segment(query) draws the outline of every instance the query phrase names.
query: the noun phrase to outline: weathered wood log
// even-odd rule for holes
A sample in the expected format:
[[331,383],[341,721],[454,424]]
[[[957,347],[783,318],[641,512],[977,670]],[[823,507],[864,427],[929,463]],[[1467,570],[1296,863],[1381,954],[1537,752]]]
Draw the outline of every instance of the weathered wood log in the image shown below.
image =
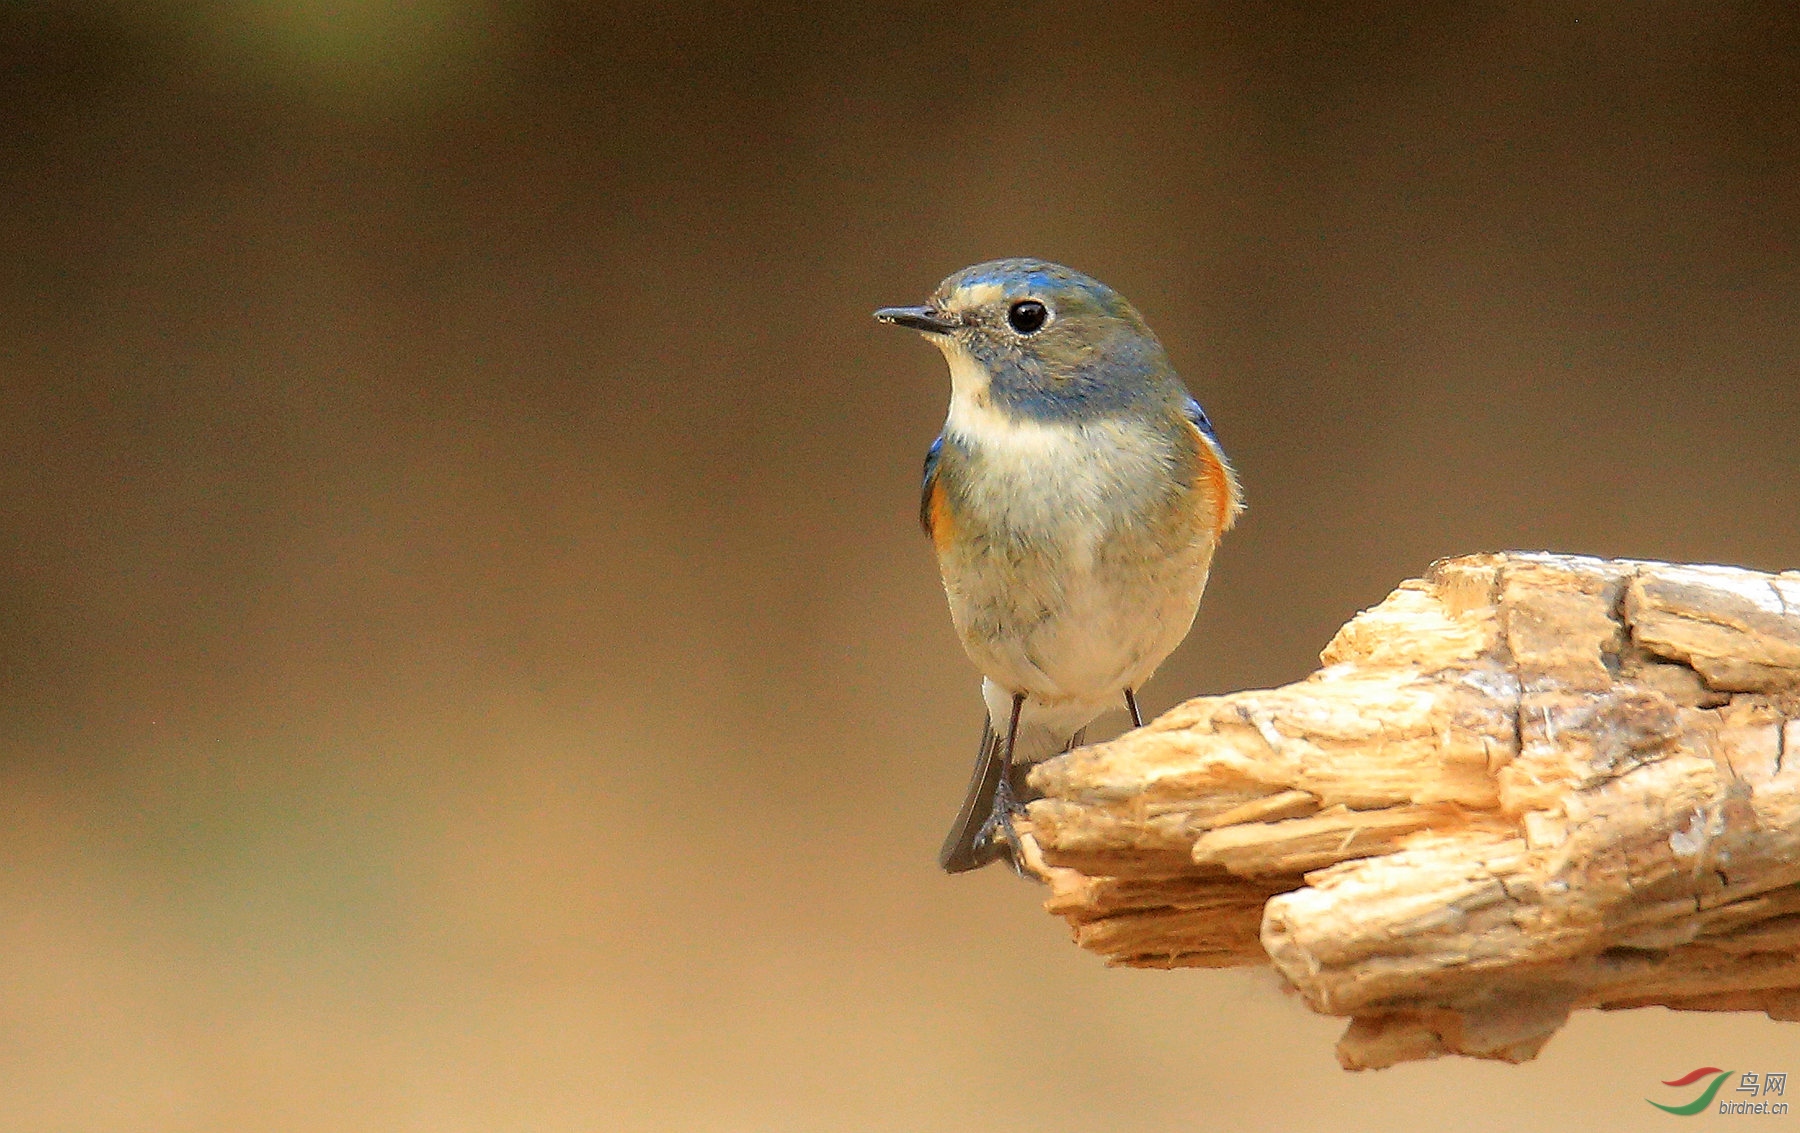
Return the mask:
[[1030,780],[1044,794],[1020,824],[1028,866],[1051,886],[1046,908],[1068,919],[1078,943],[1119,964],[1154,967],[1272,964],[1315,1010],[1352,1019],[1337,1051],[1347,1069],[1453,1054],[1521,1061],[1532,1058],[1575,1008],[1659,1005],[1688,1010],[1761,1011],[1775,1019],[1800,1020],[1800,574],[1534,554],[1490,554],[1443,561],[1343,627],[1322,654],[1324,668],[1292,686],[1190,700],[1139,730],[1041,764]]

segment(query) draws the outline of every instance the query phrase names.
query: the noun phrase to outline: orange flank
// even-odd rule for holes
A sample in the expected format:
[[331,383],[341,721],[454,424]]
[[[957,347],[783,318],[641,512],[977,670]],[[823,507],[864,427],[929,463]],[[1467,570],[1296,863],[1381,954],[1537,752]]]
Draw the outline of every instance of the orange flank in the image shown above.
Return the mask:
[[941,555],[948,551],[954,532],[954,522],[948,505],[946,493],[943,484],[934,479],[930,489],[927,511],[930,534],[937,552]]
[[1199,478],[1205,482],[1207,499],[1212,509],[1211,523],[1215,540],[1233,525],[1240,506],[1239,488],[1234,474],[1225,461],[1217,445],[1193,422],[1187,421],[1188,426],[1196,443],[1196,455],[1199,467]]

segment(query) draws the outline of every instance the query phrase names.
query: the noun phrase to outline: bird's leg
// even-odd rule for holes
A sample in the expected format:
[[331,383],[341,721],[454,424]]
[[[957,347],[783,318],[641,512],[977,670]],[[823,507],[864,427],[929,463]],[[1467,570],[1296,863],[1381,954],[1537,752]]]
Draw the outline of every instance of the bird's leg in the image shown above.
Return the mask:
[[974,843],[975,855],[985,862],[1005,854],[1017,870],[1022,859],[1021,848],[1012,820],[1024,809],[1015,790],[1013,779],[1015,769],[1014,754],[1022,707],[1025,697],[1023,693],[1015,693],[1012,702],[1008,729],[1001,755],[1002,762],[994,793],[992,811],[976,836]]
[[1134,728],[1141,728],[1144,723],[1134,690],[1127,687],[1124,691],[1124,697]]
[[[961,810],[939,853],[939,864],[946,872],[957,873],[979,868],[1001,857],[1007,858],[1017,872],[1024,873],[1022,845],[1013,822],[1025,812],[1025,804],[1041,796],[1027,781],[1033,764],[1014,760],[1025,694],[1014,694],[1007,730],[1003,736],[994,729],[992,719],[985,720],[982,748]],[[1062,749],[1066,752],[1084,743],[1086,728],[1077,730]]]

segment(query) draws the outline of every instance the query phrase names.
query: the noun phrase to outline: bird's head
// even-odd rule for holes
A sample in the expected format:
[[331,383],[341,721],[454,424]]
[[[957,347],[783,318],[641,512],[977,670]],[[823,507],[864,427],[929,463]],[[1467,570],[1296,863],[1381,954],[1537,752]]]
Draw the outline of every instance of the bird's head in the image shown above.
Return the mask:
[[1109,286],[1069,268],[1036,259],[1003,259],[975,265],[945,278],[924,306],[884,308],[874,313],[881,321],[918,330],[942,349],[950,363],[955,397],[1009,416],[1051,420],[1110,415],[1156,406],[1185,394],[1160,344],[1134,308]]

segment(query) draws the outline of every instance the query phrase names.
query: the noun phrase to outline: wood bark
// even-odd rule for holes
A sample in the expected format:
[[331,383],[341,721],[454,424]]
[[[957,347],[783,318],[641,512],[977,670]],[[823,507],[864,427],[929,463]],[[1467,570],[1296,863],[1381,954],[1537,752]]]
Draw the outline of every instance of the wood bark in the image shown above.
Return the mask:
[[1491,554],[1442,561],[1345,625],[1322,653],[1322,669],[1294,685],[1191,700],[1140,729],[1039,765],[1030,780],[1043,794],[1019,824],[1028,868],[1050,885],[1047,909],[1067,919],[1079,944],[1118,964],[1152,967],[1270,965],[1317,1011],[1351,1019],[1337,1051],[1347,1069],[1453,1054],[1517,1061],[1533,1058],[1574,1009],[1655,1006],[1800,1018],[1800,574],[1534,554]]

